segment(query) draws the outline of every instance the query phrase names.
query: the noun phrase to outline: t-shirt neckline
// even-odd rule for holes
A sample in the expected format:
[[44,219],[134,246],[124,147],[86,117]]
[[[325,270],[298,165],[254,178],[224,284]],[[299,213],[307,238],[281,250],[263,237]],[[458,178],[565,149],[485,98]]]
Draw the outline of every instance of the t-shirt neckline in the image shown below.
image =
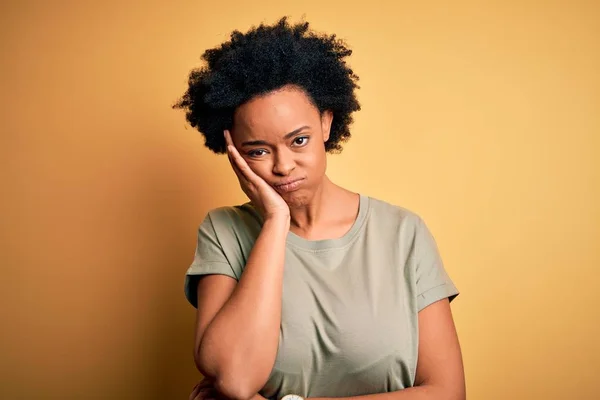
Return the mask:
[[369,197],[359,193],[359,207],[358,214],[351,228],[341,237],[332,239],[310,240],[301,237],[289,230],[287,237],[287,243],[300,248],[310,250],[322,250],[339,248],[344,247],[350,243],[363,226],[367,216],[369,207]]

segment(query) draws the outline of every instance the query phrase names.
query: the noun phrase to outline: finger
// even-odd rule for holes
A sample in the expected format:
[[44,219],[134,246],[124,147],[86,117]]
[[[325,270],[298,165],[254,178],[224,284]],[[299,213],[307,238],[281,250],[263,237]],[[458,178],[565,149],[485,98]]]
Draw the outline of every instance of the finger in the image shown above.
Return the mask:
[[235,147],[236,146],[228,146],[229,152],[233,161],[239,170],[246,179],[250,182],[255,182],[258,176],[252,170],[247,163],[239,153]]
[[239,156],[239,153],[235,147],[232,140],[231,135],[229,130],[224,130],[224,135],[226,143],[226,150],[228,157],[229,160],[236,173],[237,175],[238,173],[238,178],[241,178],[240,174],[241,174],[238,164],[234,158],[233,155],[234,150]]
[[204,377],[202,381],[198,384],[199,388],[203,388],[212,387],[214,386],[214,382],[212,379]]
[[206,387],[204,388],[200,388],[195,394],[196,397],[209,397],[214,396],[214,389],[210,387]]
[[229,130],[224,130],[224,134],[227,146],[227,151],[230,156],[230,160],[232,160],[239,170],[243,173],[246,178],[250,178],[248,175],[248,171],[253,172],[248,165],[239,152],[235,146],[231,137],[231,134]]
[[234,146],[231,136],[230,131],[228,130],[224,130],[224,135],[226,143],[227,146],[232,145],[230,146]]
[[217,398],[217,394],[215,390],[214,389],[204,388],[203,390],[196,394],[196,396],[192,399],[195,400],[208,400],[213,399],[213,400]]
[[188,400],[195,400],[198,394],[200,389],[199,388],[200,383],[198,384],[196,384],[196,385],[193,389],[189,396]]
[[230,151],[228,145],[227,152],[228,158],[231,166],[234,171],[240,182],[240,183],[247,184],[248,180],[242,172],[234,159]]
[[225,129],[224,134],[227,144],[227,152],[230,162],[241,184],[243,181],[246,185],[253,186],[252,191],[262,185],[267,185],[250,167],[246,161],[241,155],[233,143],[230,132]]
[[213,380],[207,378],[203,378],[200,382],[195,385],[189,397],[189,400],[194,400],[201,392],[212,389],[213,387]]

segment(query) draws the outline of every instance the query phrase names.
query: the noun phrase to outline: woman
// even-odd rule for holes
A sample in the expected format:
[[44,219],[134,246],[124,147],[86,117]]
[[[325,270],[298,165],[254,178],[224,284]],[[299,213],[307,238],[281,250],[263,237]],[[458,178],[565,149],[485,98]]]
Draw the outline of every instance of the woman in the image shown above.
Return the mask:
[[357,77],[343,60],[352,53],[337,37],[311,33],[307,22],[291,26],[285,18],[272,26],[261,25],[244,34],[235,31],[229,41],[204,53],[207,65],[190,73],[189,88],[175,107],[186,109],[188,122],[205,136],[207,147],[217,153],[226,153],[243,190],[251,202],[235,207],[224,207],[210,211],[199,228],[195,258],[186,275],[186,297],[197,309],[197,326],[194,353],[197,368],[205,378],[191,393],[191,399],[227,398],[241,400],[290,396],[329,398],[363,396],[363,400],[464,399],[465,391],[461,354],[449,304],[458,292],[445,272],[434,240],[423,221],[409,210],[344,189],[331,181],[326,174],[326,152],[340,152],[342,142],[350,138],[351,113],[360,109],[355,94]]

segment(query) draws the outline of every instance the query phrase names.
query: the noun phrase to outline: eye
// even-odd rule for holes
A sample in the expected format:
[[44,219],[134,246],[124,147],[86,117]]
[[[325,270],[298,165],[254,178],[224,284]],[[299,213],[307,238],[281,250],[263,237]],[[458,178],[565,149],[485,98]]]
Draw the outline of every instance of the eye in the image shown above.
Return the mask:
[[266,150],[264,149],[256,149],[248,152],[247,155],[250,156],[248,157],[259,158],[265,155],[266,154]]
[[302,147],[308,143],[309,137],[307,136],[302,136],[295,138],[293,142],[294,145]]

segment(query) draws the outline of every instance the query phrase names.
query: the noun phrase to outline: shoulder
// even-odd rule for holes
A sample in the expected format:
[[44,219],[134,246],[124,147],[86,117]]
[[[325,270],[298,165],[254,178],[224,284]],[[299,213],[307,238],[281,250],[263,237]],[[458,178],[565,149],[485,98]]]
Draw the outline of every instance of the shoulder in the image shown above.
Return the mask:
[[230,234],[236,235],[259,231],[262,224],[262,219],[256,209],[249,203],[233,206],[223,206],[209,210],[203,224],[209,224],[217,235]]
[[369,218],[378,222],[393,225],[400,227],[415,229],[423,223],[421,216],[411,209],[398,205],[373,197],[369,197],[370,209]]
[[249,203],[244,203],[244,204],[232,206],[223,206],[211,209],[207,213],[207,219],[210,219],[212,223],[217,225],[224,224],[228,225],[232,224],[242,224],[250,222],[256,222],[260,223],[261,218],[259,214],[253,206]]

